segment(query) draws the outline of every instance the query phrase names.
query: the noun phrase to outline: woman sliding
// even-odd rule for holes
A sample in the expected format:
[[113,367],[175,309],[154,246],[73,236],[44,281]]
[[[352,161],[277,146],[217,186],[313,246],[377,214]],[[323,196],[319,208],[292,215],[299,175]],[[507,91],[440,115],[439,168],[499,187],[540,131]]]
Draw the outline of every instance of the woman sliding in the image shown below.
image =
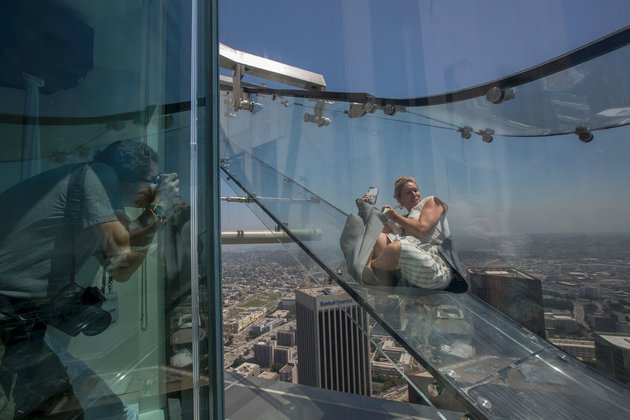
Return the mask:
[[[450,235],[446,215],[448,206],[435,196],[422,197],[414,178],[403,176],[396,180],[394,186],[394,197],[409,213],[405,216],[399,214],[393,207],[386,205],[382,210],[389,220],[375,243],[372,254],[363,271],[362,278],[363,284],[391,286],[399,285],[441,290],[447,288],[453,276],[453,271],[438,249]],[[369,202],[371,196],[367,194],[362,197],[363,201]]]

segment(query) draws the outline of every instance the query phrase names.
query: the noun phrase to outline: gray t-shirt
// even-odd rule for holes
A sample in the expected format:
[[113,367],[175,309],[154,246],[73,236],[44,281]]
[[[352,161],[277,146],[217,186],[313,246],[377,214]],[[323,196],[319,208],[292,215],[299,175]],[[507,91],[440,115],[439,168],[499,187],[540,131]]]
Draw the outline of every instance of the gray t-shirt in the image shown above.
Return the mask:
[[116,210],[123,210],[117,174],[110,166],[100,163],[91,163],[85,174],[82,202],[80,229],[72,243],[72,229],[67,223],[65,216],[67,191],[71,173],[78,165],[68,165],[45,172],[16,185],[0,194],[0,206],[4,207],[0,221],[0,295],[18,298],[44,298],[70,281],[73,247],[75,255],[75,273],[89,257],[100,251],[94,226],[106,222],[118,220]]

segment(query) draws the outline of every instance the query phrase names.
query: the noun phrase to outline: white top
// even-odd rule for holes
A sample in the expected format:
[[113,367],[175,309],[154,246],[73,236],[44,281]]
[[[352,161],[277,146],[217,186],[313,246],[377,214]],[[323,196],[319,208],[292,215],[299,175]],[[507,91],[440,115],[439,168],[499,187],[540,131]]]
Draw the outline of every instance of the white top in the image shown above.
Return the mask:
[[[451,235],[446,214],[448,210],[448,206],[444,203],[440,201],[444,207],[444,211],[438,222],[432,232],[430,233],[429,238],[422,238],[422,241],[429,242],[440,245]],[[388,234],[389,239],[392,241],[400,240],[402,237],[407,236],[403,229],[396,223],[390,220],[389,225],[393,232]],[[406,217],[412,219],[418,220],[422,211],[423,207],[428,200],[435,196],[429,196],[422,199],[417,205],[412,208]]]

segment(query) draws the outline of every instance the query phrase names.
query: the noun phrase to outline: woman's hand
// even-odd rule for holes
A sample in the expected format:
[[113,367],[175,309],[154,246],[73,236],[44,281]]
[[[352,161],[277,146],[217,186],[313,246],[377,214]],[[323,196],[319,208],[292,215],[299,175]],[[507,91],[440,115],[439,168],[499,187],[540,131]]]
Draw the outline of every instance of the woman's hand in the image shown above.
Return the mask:
[[372,203],[372,200],[373,198],[371,194],[365,193],[361,198],[361,200],[368,203]]
[[399,215],[398,214],[394,208],[389,205],[384,205],[381,211],[391,220],[394,220],[395,222],[395,218]]

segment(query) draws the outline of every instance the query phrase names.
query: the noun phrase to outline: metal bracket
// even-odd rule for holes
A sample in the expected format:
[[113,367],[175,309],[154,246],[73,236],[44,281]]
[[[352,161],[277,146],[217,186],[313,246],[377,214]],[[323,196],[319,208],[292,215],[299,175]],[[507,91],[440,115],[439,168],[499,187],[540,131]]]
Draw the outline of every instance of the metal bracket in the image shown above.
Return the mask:
[[436,398],[441,395],[444,390],[444,386],[440,383],[436,381],[432,383],[427,385],[427,389],[430,396],[434,398]]
[[241,82],[244,75],[244,65],[236,63],[233,71],[232,88],[232,105],[234,111],[245,110],[252,112],[254,112],[256,104],[249,96],[244,93]]
[[464,127],[459,128],[456,130],[460,133],[461,137],[467,140],[471,138],[473,131],[473,129],[472,128],[468,126],[464,126]]
[[576,126],[575,133],[578,137],[580,141],[587,143],[593,140],[593,136],[594,137],[592,132],[588,127],[584,125],[581,125],[577,127]]
[[495,132],[494,130],[490,128],[486,128],[486,129],[479,130],[478,134],[481,136],[483,142],[487,143],[491,143],[493,140],[493,136]]
[[380,107],[385,115],[392,116],[396,114],[400,109],[400,111],[404,111],[406,110],[402,107],[396,106],[394,105],[388,104],[381,107]]
[[323,115],[323,112],[326,101],[322,100],[317,100],[316,106],[315,106],[313,114],[305,113],[303,119],[304,117],[304,122],[308,122],[315,123],[318,127],[327,126],[331,124],[331,120]]
[[382,110],[385,115],[391,116],[395,115],[399,111],[404,112],[406,111],[404,107],[394,105],[390,104],[382,105],[376,105],[370,102],[364,103],[358,103],[350,103],[349,108],[346,112],[349,118],[358,118],[363,116],[369,113],[374,113],[378,109]]
[[505,101],[510,100],[515,98],[515,88],[501,88],[494,86],[487,91],[486,95],[486,99],[490,102],[495,104],[499,104]]
[[369,113],[374,113],[377,107],[371,103],[350,103],[349,108],[347,112],[349,118],[358,118],[363,116]]

